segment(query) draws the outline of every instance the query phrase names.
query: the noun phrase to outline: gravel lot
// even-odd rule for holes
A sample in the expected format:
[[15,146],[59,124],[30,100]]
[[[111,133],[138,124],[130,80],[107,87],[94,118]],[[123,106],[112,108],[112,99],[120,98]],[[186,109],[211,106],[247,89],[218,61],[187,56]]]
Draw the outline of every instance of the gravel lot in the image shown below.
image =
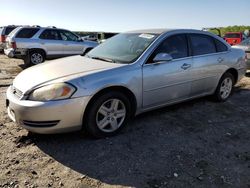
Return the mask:
[[78,132],[74,133],[55,135],[33,135],[11,122],[7,116],[5,106],[5,93],[8,86],[16,75],[22,70],[23,61],[10,59],[0,54],[0,183],[0,187],[133,187],[233,187],[250,188],[250,77],[245,77],[235,88],[234,94],[226,103],[215,103],[208,97],[199,99],[146,113],[138,116],[117,136],[105,139],[94,140]]

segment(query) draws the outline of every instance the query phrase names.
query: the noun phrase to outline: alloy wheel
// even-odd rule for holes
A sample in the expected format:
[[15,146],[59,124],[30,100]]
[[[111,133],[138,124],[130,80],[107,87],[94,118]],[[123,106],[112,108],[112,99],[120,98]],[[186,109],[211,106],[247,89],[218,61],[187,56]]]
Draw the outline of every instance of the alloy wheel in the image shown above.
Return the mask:
[[43,56],[39,53],[33,53],[31,56],[31,60],[32,64],[38,64],[43,62]]
[[117,130],[121,126],[124,121],[126,117],[126,108],[123,102],[119,99],[109,99],[102,104],[98,110],[96,116],[96,123],[99,129],[104,132],[113,132]]
[[222,81],[220,89],[220,95],[222,99],[224,99],[228,98],[231,93],[233,85],[233,82],[231,78],[229,77],[227,77]]

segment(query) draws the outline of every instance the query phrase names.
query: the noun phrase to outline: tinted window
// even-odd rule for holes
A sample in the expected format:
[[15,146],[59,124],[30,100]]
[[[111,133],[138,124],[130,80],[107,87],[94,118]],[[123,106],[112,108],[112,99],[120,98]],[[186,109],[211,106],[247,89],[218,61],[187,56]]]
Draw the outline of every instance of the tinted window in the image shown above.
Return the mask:
[[[152,57],[153,58],[159,53],[166,53],[170,54],[173,58],[174,59],[183,58],[188,56],[188,50],[187,41],[185,35],[176,35],[168,38],[163,42],[160,45],[153,54]],[[152,62],[152,59],[151,60]]]
[[228,50],[228,47],[220,41],[216,39],[215,38],[216,49],[217,47],[217,52],[223,52]]
[[4,34],[7,35],[17,27],[6,27],[5,32]]
[[60,31],[60,35],[62,39],[62,40],[67,41],[78,41],[78,37],[74,34],[72,32],[66,31]]
[[194,56],[197,55],[201,55],[213,53],[216,53],[216,48],[214,43],[213,38],[209,37],[209,36],[197,34],[192,34],[194,35],[190,35],[191,42],[192,52]]
[[17,33],[16,38],[30,38],[34,36],[38,31],[40,29],[36,28],[25,28],[21,30],[20,30],[18,34]]
[[56,30],[46,29],[48,30],[43,31],[39,38],[41,39],[52,40],[61,40],[61,39],[58,32]]
[[226,38],[239,38],[242,36],[238,33],[229,33],[224,36]]

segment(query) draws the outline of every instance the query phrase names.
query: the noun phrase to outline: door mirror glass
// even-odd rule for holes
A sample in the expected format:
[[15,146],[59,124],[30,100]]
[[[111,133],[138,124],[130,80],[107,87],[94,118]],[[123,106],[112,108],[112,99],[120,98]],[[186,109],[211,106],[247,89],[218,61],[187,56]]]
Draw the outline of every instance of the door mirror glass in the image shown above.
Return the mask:
[[173,59],[171,55],[167,53],[159,53],[154,57],[153,61],[156,63],[157,62],[168,61],[172,61]]

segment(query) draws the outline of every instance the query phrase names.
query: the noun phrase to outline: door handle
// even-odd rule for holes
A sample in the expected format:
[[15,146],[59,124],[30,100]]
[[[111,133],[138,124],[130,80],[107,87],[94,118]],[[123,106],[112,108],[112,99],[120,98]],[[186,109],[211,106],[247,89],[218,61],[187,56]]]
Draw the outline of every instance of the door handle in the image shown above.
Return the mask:
[[224,59],[220,57],[217,59],[218,63],[222,63],[224,60]]
[[181,68],[185,70],[191,67],[191,64],[184,63],[181,67]]
[[46,43],[42,42],[39,44],[43,45]]

